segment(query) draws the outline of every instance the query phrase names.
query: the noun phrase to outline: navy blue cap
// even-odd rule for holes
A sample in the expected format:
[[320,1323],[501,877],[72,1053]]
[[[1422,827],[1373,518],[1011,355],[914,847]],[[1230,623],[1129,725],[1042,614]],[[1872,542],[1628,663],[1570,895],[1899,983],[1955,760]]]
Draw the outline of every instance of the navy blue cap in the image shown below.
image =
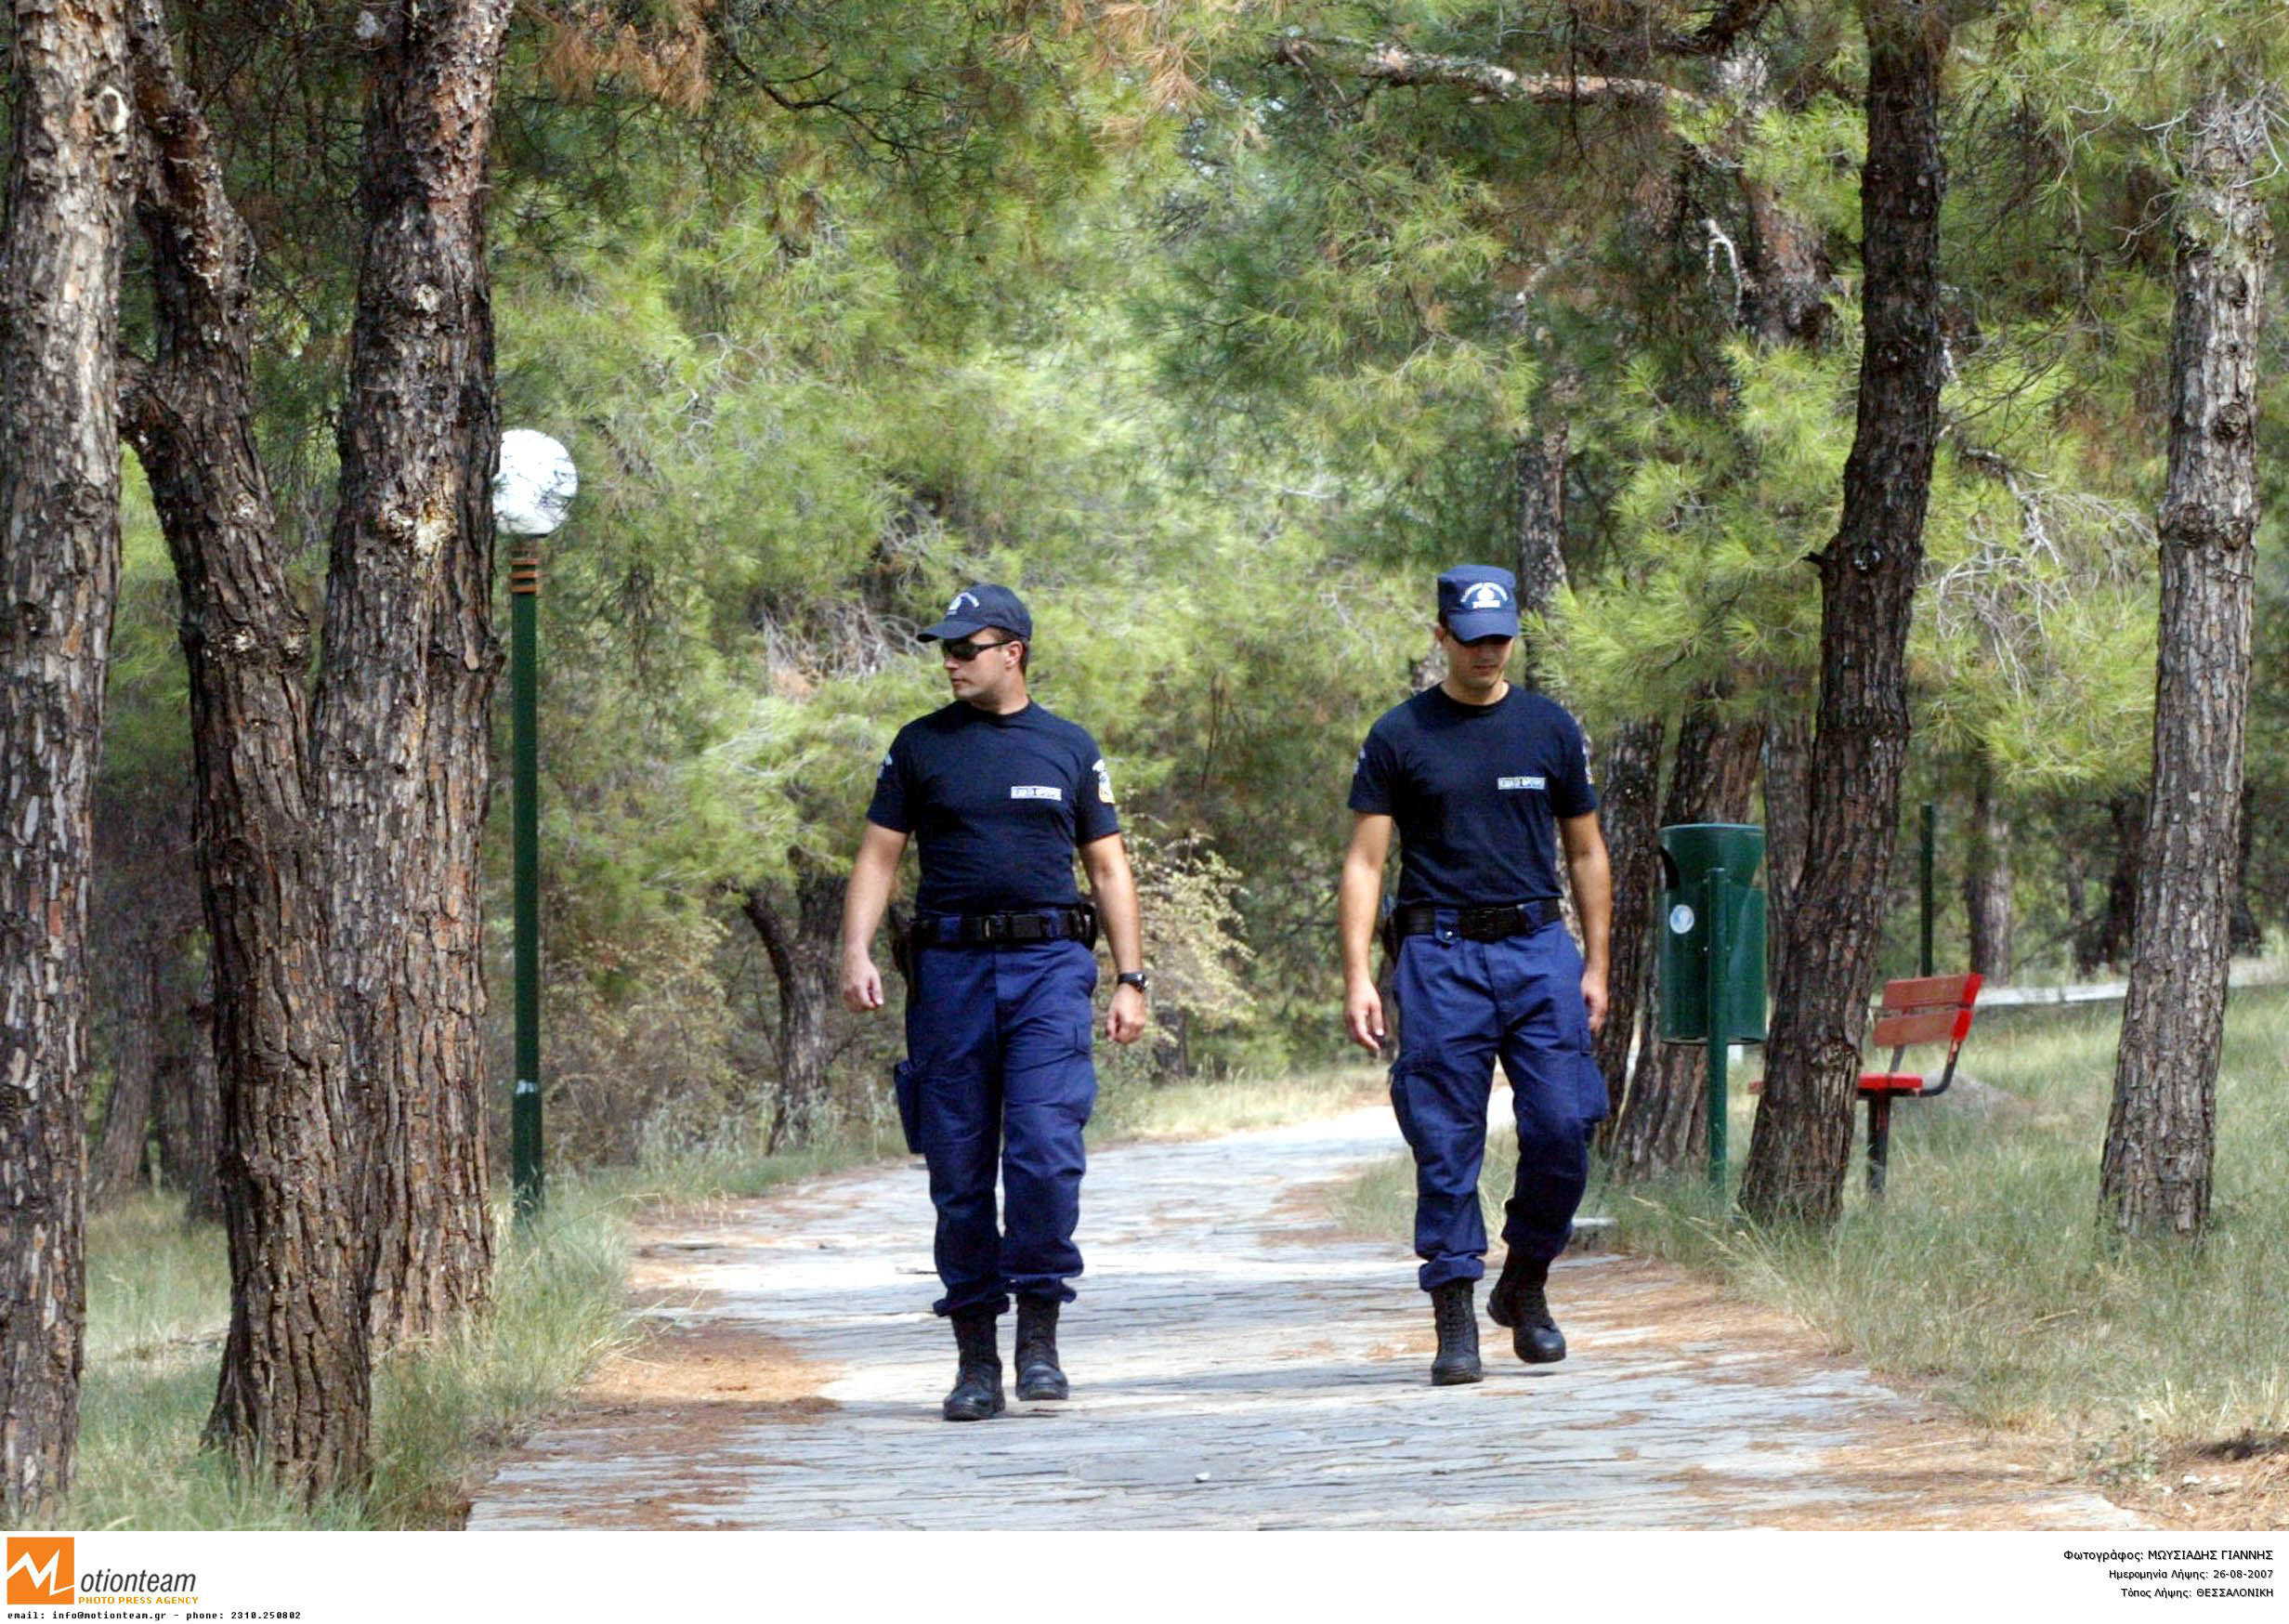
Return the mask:
[[1437,578],[1439,612],[1451,635],[1464,643],[1489,636],[1517,636],[1521,626],[1513,574],[1500,567],[1467,565],[1451,570]]
[[1009,588],[988,583],[975,583],[964,588],[948,605],[944,618],[918,634],[922,640],[966,638],[989,626],[1005,630],[1020,640],[1031,640],[1031,619],[1023,602]]

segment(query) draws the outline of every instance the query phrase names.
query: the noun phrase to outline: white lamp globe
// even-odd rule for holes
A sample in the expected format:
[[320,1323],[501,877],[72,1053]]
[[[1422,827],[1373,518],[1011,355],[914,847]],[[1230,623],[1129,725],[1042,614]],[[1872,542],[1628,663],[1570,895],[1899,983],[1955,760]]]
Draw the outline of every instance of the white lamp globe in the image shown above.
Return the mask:
[[546,434],[522,428],[505,431],[501,438],[498,470],[492,484],[496,529],[504,533],[521,536],[543,536],[552,532],[563,524],[579,484],[574,464],[564,446]]

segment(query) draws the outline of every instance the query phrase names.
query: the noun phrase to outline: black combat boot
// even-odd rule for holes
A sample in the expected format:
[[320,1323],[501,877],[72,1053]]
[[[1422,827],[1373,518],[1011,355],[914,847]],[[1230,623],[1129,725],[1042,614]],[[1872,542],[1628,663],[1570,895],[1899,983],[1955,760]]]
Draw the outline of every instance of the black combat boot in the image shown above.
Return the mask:
[[1550,1263],[1527,1258],[1513,1250],[1507,1255],[1501,1275],[1488,1298],[1487,1312],[1496,1324],[1511,1329],[1513,1348],[1520,1359],[1530,1364],[1559,1362],[1566,1356],[1566,1343],[1549,1311],[1545,1292]]
[[1477,1383],[1483,1380],[1473,1305],[1474,1281],[1459,1278],[1436,1287],[1432,1293],[1439,1348],[1432,1368],[1432,1382],[1436,1385]]
[[997,1345],[998,1316],[991,1313],[976,1312],[952,1316],[959,1353],[957,1382],[943,1402],[942,1416],[948,1421],[975,1421],[1001,1413],[1005,1406]]
[[1056,1343],[1056,1330],[1061,1304],[1057,1298],[1020,1295],[1017,1299],[1015,1358],[1017,1398],[1027,1401],[1064,1400],[1069,1396],[1069,1382],[1061,1369]]

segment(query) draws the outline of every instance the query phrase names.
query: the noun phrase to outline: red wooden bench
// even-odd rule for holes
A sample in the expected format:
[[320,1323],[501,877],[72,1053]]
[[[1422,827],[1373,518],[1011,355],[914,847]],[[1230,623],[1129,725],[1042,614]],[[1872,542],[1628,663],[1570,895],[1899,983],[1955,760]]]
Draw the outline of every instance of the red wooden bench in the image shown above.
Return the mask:
[[[1959,1053],[1970,1028],[1982,976],[1974,974],[1900,979],[1888,982],[1871,1037],[1875,1046],[1892,1048],[1889,1070],[1861,1074],[1857,1093],[1868,1105],[1868,1190],[1880,1198],[1885,1186],[1891,1105],[1895,1099],[1937,1097],[1951,1086]],[[1928,1084],[1925,1075],[1899,1070],[1906,1047],[1942,1041],[1948,1043],[1944,1066],[1936,1081]]]

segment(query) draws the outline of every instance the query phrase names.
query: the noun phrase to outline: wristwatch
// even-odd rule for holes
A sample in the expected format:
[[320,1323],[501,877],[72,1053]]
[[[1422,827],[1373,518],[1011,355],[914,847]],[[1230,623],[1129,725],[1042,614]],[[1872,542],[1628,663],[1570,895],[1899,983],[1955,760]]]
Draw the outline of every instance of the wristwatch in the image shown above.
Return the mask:
[[1141,994],[1147,993],[1151,977],[1144,972],[1140,970],[1121,973],[1117,977],[1117,985],[1124,987],[1134,987]]

